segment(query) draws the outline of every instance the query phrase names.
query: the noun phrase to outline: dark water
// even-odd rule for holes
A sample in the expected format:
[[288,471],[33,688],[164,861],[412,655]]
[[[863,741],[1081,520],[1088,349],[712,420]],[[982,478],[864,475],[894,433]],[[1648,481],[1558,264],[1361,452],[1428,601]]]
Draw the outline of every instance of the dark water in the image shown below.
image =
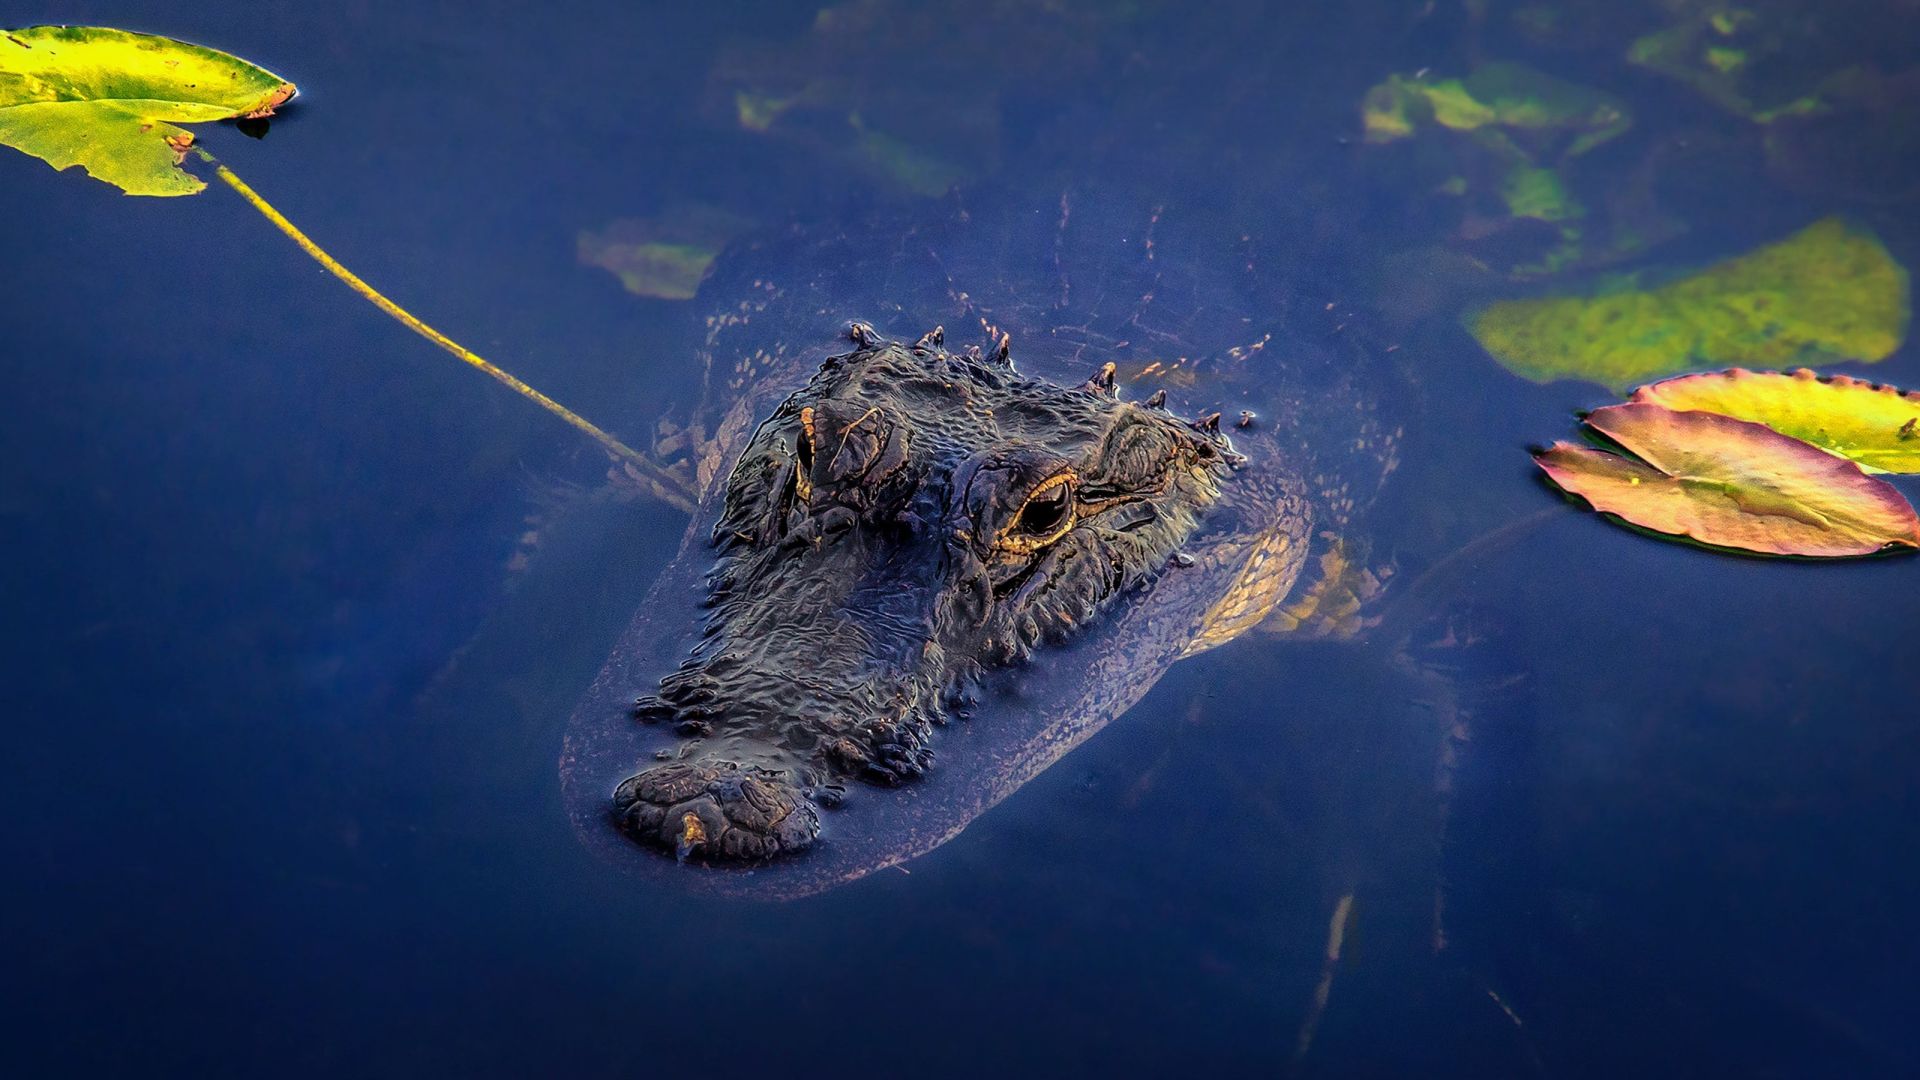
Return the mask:
[[[14,1074],[817,1075],[1248,1072],[1318,1075],[1906,1075],[1920,1068],[1916,851],[1920,849],[1920,591],[1912,558],[1819,565],[1740,560],[1653,541],[1564,507],[1534,480],[1522,448],[1569,433],[1569,412],[1613,400],[1597,386],[1523,383],[1488,361],[1455,320],[1470,300],[1518,287],[1430,269],[1411,289],[1382,268],[1452,228],[1416,161],[1356,144],[1359,98],[1388,74],[1520,59],[1621,96],[1637,126],[1578,165],[1595,191],[1631,175],[1656,141],[1680,156],[1660,180],[1664,210],[1687,226],[1649,257],[1678,265],[1749,249],[1831,212],[1870,226],[1905,266],[1920,264],[1912,162],[1871,111],[1792,168],[1767,168],[1754,127],[1676,82],[1621,63],[1617,22],[1659,26],[1654,8],[1374,3],[1257,13],[1225,6],[1180,18],[1152,5],[1046,18],[1009,3],[960,16],[883,8],[831,50],[808,44],[811,6],[457,5],[37,5],[7,18],[155,30],[234,51],[298,80],[304,97],[261,143],[212,127],[206,142],[348,264],[457,337],[631,440],[694,400],[693,327],[714,303],[639,299],[575,256],[576,233],[698,201],[772,225],[836,223],[933,197],[805,132],[761,136],[735,125],[724,70],[835,72],[873,127],[921,117],[920,152],[966,184],[1008,184],[1041,165],[1260,220],[1328,222],[1338,309],[1424,373],[1400,471],[1376,512],[1377,555],[1479,647],[1428,657],[1460,692],[1397,675],[1385,631],[1348,645],[1243,641],[1177,667],[1139,707],[934,854],[821,897],[776,906],[641,889],[578,845],[560,804],[554,762],[566,715],[684,526],[673,510],[604,496],[602,456],[569,431],[407,335],[329,279],[229,194],[143,201],[2,153],[6,402],[0,415],[0,588],[10,737],[0,761],[3,1058]],[[1920,64],[1910,5],[1850,6],[1809,64]],[[1353,900],[1325,1008],[1301,1053],[1335,905]],[[1868,370],[1877,379],[1920,386],[1912,346]]]

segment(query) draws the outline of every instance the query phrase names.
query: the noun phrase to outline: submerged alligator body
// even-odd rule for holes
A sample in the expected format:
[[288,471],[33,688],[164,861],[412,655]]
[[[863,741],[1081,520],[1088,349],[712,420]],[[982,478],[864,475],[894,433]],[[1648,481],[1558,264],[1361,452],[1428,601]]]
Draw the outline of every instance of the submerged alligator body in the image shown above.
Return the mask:
[[[1312,619],[1300,602],[1329,543],[1392,465],[1393,436],[1357,389],[1364,366],[1329,327],[1326,343],[1201,299],[1259,300],[1190,268],[1245,263],[1243,249],[1209,262],[1202,230],[1179,262],[1169,257],[1163,214],[1076,213],[1068,195],[1047,219],[1020,205],[962,208],[881,255],[849,256],[849,237],[796,234],[737,254],[708,287],[744,296],[710,320],[706,359],[732,401],[695,465],[706,483],[682,547],[575,715],[561,766],[574,821],[591,844],[710,881],[784,893],[812,892],[934,848],[1136,701],[1175,660],[1236,637],[1285,605],[1292,626]],[[790,349],[785,343],[861,315],[965,327],[977,343],[950,348],[941,329],[906,344],[859,321],[840,348]],[[1223,435],[1219,415],[1251,405],[1260,417]],[[788,286],[765,267],[822,268]],[[708,869],[677,868],[647,847]]]

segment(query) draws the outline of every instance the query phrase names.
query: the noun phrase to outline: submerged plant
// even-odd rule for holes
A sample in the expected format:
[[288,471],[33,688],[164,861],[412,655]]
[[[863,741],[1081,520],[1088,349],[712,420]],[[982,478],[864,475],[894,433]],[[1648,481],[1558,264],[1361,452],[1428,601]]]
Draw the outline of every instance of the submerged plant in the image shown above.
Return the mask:
[[1775,244],[1724,261],[1660,287],[1575,296],[1500,301],[1468,316],[1466,325],[1489,354],[1514,373],[1542,382],[1565,378],[1585,379],[1617,389],[1676,372],[1739,363],[1779,366],[1832,359],[1874,362],[1889,356],[1903,341],[1910,315],[1908,275],[1876,237],[1837,218],[1828,217]]
[[[1420,127],[1431,124],[1461,132],[1478,132],[1480,140],[1501,148],[1516,159],[1575,158],[1628,131],[1632,117],[1620,101],[1606,94],[1514,62],[1484,63],[1466,77],[1430,80],[1417,76],[1393,75],[1370,90],[1362,103],[1362,122],[1368,142],[1389,142],[1412,135]],[[1534,149],[1522,150],[1513,143],[1524,142]]]
[[625,218],[613,221],[600,230],[581,230],[577,237],[577,256],[583,264],[599,267],[617,276],[627,291],[642,297],[667,300],[691,300],[724,245],[753,224],[748,219],[714,207],[691,205],[676,207],[669,214],[647,219]]
[[1361,125],[1366,143],[1387,144],[1425,137],[1454,173],[1436,188],[1442,194],[1470,199],[1471,232],[1481,236],[1504,230],[1544,232],[1554,238],[1526,255],[1501,259],[1504,272],[1515,279],[1552,275],[1576,263],[1619,256],[1634,243],[1616,224],[1615,237],[1594,242],[1588,208],[1573,191],[1575,161],[1630,131],[1634,119],[1623,102],[1599,89],[1572,82],[1520,63],[1497,61],[1481,64],[1464,77],[1450,78],[1394,74],[1370,89],[1361,101]]

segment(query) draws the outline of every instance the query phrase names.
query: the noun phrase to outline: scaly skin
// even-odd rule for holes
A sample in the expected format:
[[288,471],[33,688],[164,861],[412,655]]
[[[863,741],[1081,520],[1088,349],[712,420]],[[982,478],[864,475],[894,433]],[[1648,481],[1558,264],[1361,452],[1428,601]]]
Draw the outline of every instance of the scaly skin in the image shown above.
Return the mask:
[[880,341],[869,327],[854,325],[854,351],[831,358],[761,424],[732,468],[712,540],[719,553],[703,636],[693,653],[635,712],[687,736],[676,759],[643,771],[619,786],[612,809],[634,839],[704,862],[752,863],[804,848],[820,831],[814,803],[836,804],[852,779],[893,786],[921,776],[932,764],[932,730],[964,706],[978,677],[1071,636],[1132,589],[1175,566],[1239,461],[1213,416],[1192,423],[1169,414],[1160,401],[1123,402],[1108,364],[1080,386],[1064,386],[1018,373],[1003,337],[986,353],[949,353],[937,329],[911,346]]

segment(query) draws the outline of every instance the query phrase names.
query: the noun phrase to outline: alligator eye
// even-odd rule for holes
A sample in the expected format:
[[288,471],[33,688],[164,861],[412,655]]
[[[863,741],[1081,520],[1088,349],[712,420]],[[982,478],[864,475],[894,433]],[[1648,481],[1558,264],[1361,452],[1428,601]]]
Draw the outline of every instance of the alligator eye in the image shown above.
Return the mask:
[[793,454],[794,462],[794,488],[797,499],[803,502],[809,500],[811,493],[811,474],[814,461],[815,415],[812,407],[804,407],[800,415],[802,429],[796,436]]
[[1032,492],[1001,536],[1001,546],[1018,551],[1031,551],[1057,540],[1070,528],[1074,521],[1073,478],[1072,473],[1061,473],[1043,482]]

